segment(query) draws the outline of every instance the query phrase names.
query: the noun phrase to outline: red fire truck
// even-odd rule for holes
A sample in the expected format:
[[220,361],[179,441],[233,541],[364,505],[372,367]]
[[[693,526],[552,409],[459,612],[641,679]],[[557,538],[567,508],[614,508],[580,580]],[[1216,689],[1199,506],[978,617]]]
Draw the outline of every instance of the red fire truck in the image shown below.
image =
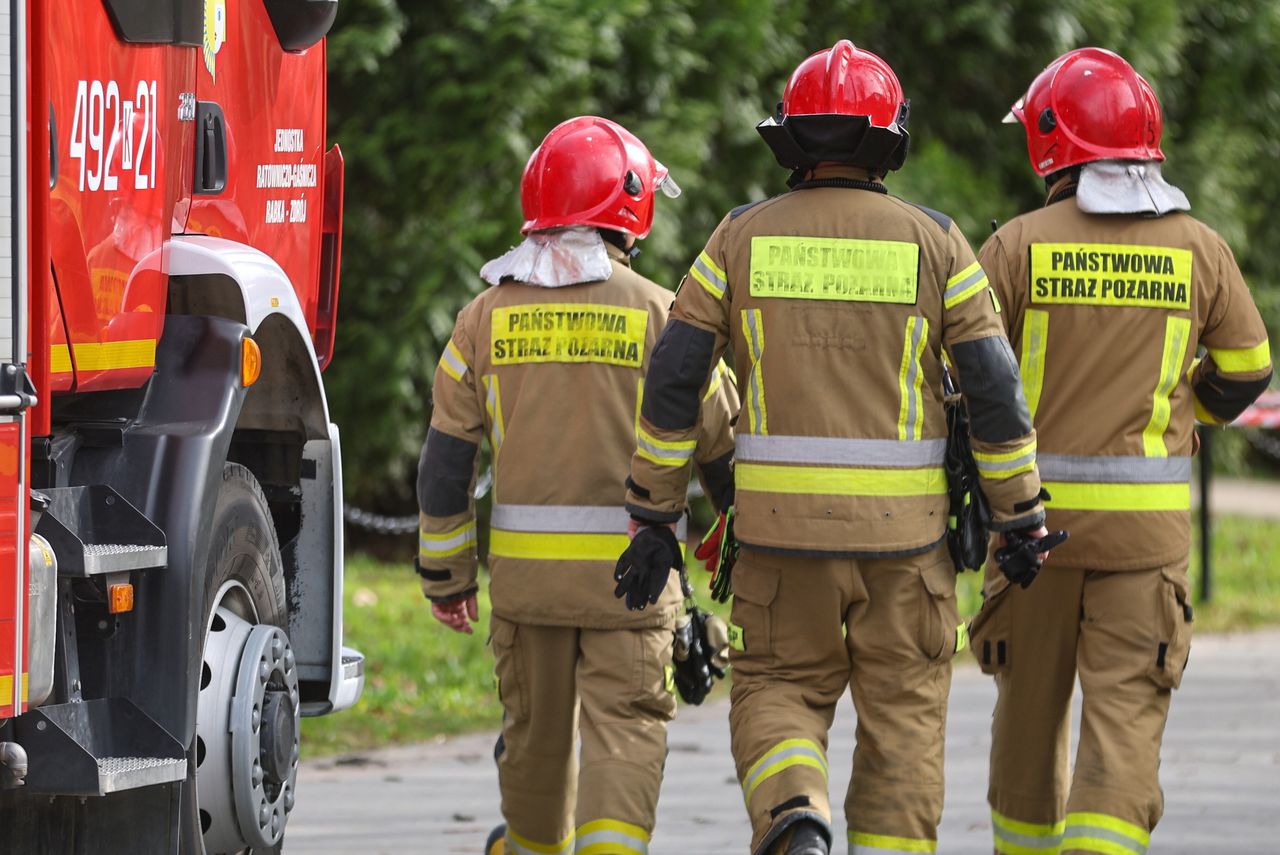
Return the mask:
[[363,684],[363,658],[342,645],[342,491],[339,434],[330,420],[321,375],[333,351],[342,216],[343,162],[337,147],[326,150],[325,37],[338,0],[0,0],[0,628],[0,853],[217,853],[279,851],[296,792],[300,716],[327,714],[355,704]]

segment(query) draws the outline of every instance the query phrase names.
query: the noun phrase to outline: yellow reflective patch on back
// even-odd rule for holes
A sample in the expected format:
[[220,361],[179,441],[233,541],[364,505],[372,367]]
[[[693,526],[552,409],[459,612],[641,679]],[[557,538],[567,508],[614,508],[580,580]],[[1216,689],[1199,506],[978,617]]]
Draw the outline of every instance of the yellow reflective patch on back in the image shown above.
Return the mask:
[[749,291],[752,297],[914,304],[917,298],[919,246],[908,242],[829,238],[757,236],[752,238]]
[[1038,304],[1067,304],[1178,309],[1190,309],[1193,255],[1189,250],[1154,246],[1085,243],[1077,244],[1031,244],[1030,292],[1032,302]]
[[642,365],[648,317],[646,310],[591,303],[544,303],[495,308],[491,316],[491,357],[494,365],[559,362],[564,363],[602,363],[638,368]]

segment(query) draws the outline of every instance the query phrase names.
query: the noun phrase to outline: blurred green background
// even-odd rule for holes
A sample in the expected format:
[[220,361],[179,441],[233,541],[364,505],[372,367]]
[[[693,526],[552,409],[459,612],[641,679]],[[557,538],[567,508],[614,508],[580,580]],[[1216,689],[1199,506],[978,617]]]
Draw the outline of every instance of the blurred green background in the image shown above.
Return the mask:
[[330,138],[343,146],[347,162],[343,275],[335,360],[325,377],[335,418],[347,434],[345,480],[349,502],[385,514],[413,512],[413,472],[429,418],[430,380],[457,311],[481,286],[478,267],[520,240],[519,178],[528,155],[551,127],[572,115],[594,113],[618,120],[642,137],[686,190],[679,200],[660,199],[655,227],[636,266],[645,276],[674,287],[719,219],[732,207],[781,192],[787,179],[753,129],[773,109],[790,71],[803,57],[844,37],[885,57],[896,70],[912,103],[912,151],[905,169],[888,177],[891,192],[952,214],[976,246],[990,233],[990,223],[1043,203],[1043,187],[1029,167],[1021,129],[999,122],[1042,66],[1064,50],[1093,43],[1120,51],[1152,82],[1165,106],[1166,175],[1189,193],[1195,214],[1221,232],[1237,252],[1272,329],[1280,331],[1280,97],[1280,3],[1266,0],[900,0],[892,2],[718,0],[344,0],[329,41]]

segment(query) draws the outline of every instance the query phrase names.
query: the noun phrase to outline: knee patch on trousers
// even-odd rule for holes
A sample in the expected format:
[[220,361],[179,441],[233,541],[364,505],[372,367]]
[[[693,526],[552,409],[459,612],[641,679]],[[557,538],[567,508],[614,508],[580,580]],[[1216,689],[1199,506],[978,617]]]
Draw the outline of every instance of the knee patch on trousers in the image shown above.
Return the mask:
[[1175,689],[1179,687],[1185,667],[1189,658],[1191,643],[1193,611],[1189,601],[1189,584],[1186,574],[1164,570],[1157,591],[1160,601],[1158,612],[1157,640],[1148,672],[1151,679],[1160,689]]
[[990,580],[984,593],[984,602],[978,614],[969,625],[969,640],[982,671],[987,674],[997,674],[1010,667],[1012,651],[1010,645],[1012,618],[1009,602],[1011,590],[1009,580],[998,572]]

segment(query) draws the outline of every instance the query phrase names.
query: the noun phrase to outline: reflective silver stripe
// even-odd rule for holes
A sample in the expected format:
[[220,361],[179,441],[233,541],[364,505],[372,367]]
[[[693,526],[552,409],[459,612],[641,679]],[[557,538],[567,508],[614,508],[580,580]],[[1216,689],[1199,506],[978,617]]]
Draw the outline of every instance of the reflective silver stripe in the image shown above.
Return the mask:
[[514,855],[544,855],[549,852],[554,852],[558,855],[572,855],[574,848],[572,837],[565,847],[561,848],[548,847],[544,844],[539,846],[539,849],[535,850],[522,845],[513,839],[512,833],[508,832],[505,839],[506,844]]
[[851,841],[848,848],[849,855],[921,855],[921,851],[913,850],[890,849],[855,843]]
[[[624,507],[615,506],[528,505],[494,503],[490,521],[491,527],[508,531],[538,533],[621,534],[627,532],[630,516]],[[677,524],[677,537],[681,539],[687,536],[687,524],[683,516]]]
[[1139,841],[1121,832],[1097,826],[1068,824],[1063,837],[1064,844],[1071,839],[1093,839],[1102,840],[1122,846],[1138,855],[1145,855],[1149,848]]
[[753,417],[752,424],[755,431],[763,434],[762,425],[764,424],[762,391],[756,366],[762,359],[762,346],[760,330],[758,324],[758,310],[745,310],[744,316],[750,336],[749,347],[752,363],[752,369],[748,392]]
[[441,356],[442,361],[446,362],[457,374],[460,377],[465,375],[469,369],[466,364],[455,351],[452,341],[447,344]]
[[1017,833],[1003,828],[997,824],[993,824],[994,836],[1000,840],[1020,847],[1032,849],[1043,849],[1057,854],[1063,837],[1062,833],[1039,836]]
[[922,397],[917,389],[917,383],[921,368],[918,358],[921,337],[928,322],[922,317],[917,317],[911,327],[912,331],[908,372],[905,382],[905,389],[908,401],[907,408],[907,418],[905,426],[905,437],[911,439],[916,435],[916,421],[920,418],[919,407],[922,403]]
[[1047,454],[1040,454],[1036,460],[1042,479],[1049,480],[1095,483],[1158,483],[1187,482],[1190,478],[1192,465],[1190,457],[1100,456],[1082,456]]
[[739,434],[736,438],[735,458],[742,461],[832,465],[903,467],[922,467],[942,464],[945,457],[946,439],[908,440],[862,439],[799,436]]
[[961,281],[956,283],[945,289],[944,294],[944,301],[948,301],[953,299],[962,293],[967,289],[986,277],[984,270],[979,266],[974,272]]
[[687,461],[692,458],[697,444],[691,444],[686,448],[661,447],[650,442],[643,434],[643,429],[637,437],[637,445],[655,457],[676,460]]
[[981,471],[989,471],[993,472],[1006,471],[1023,467],[1037,461],[1037,451],[1033,448],[1025,454],[1014,459],[994,462],[990,462],[975,457],[977,468]]
[[440,555],[448,553],[457,548],[476,541],[476,532],[474,522],[469,522],[459,529],[455,529],[456,534],[451,536],[443,537],[427,532],[420,532],[420,550],[430,555]]
[[498,392],[497,375],[489,375],[486,380],[487,390],[487,406],[492,424],[492,449],[494,456],[498,454],[504,440],[504,429]]
[[581,851],[592,845],[613,844],[622,849],[610,849],[607,851],[623,851],[630,855],[634,853],[638,855],[647,855],[648,851],[647,842],[640,838],[631,836],[619,831],[599,830],[577,837],[576,851]]
[[694,262],[693,267],[700,272],[713,287],[720,292],[722,297],[727,285],[727,281],[708,265],[704,261],[701,255]]
[[742,786],[745,792],[751,793],[759,781],[771,776],[776,768],[789,758],[802,756],[814,758],[820,762],[825,770],[827,762],[825,756],[814,747],[806,745],[796,745],[768,755],[768,760],[742,782]]

